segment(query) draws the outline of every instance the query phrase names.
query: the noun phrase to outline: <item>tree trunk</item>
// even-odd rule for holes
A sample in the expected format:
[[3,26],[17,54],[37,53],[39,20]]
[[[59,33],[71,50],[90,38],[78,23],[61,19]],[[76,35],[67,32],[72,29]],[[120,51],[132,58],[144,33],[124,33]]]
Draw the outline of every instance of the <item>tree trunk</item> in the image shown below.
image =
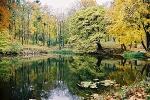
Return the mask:
[[36,31],[36,38],[35,36],[36,42],[37,45],[38,43],[38,33]]
[[124,50],[126,50],[126,48],[125,44],[123,44]]
[[97,44],[97,51],[103,50],[102,49],[102,47],[100,43],[99,42],[95,43]]
[[144,49],[147,51],[147,49],[142,39],[141,43]]
[[147,51],[149,51],[150,40],[150,36],[149,32],[146,32],[146,43]]
[[121,49],[126,50],[126,48],[125,44],[121,44]]
[[[150,41],[150,34],[148,28],[149,30],[150,24],[150,23],[149,23],[145,25],[143,21],[142,24],[144,28],[144,30],[146,34],[146,45],[147,46],[143,45],[144,44],[143,40],[142,43],[143,46],[146,51],[149,51]],[[143,0],[143,4],[144,3],[150,4],[150,1],[148,0]],[[146,14],[145,18],[146,16],[146,19],[150,19],[150,14]],[[148,8],[147,10],[149,10]]]

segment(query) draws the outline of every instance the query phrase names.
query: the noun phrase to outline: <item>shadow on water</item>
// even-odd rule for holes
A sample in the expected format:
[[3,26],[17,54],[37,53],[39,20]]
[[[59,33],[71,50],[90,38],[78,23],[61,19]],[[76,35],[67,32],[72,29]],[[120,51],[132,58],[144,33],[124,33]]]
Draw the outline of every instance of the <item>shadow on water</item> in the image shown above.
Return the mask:
[[[80,97],[85,97],[85,98],[93,94],[94,93],[102,94],[105,92],[109,92],[110,90],[110,86],[105,86],[101,84],[97,84],[97,88],[84,87],[81,87],[77,84],[79,84],[84,81],[85,82],[95,82],[96,79],[99,82],[106,80],[115,80],[117,84],[124,85],[130,85],[143,79],[147,76],[150,71],[150,64],[146,61],[142,60],[120,59],[110,59],[102,58],[99,56],[84,55],[80,56],[69,56],[55,55],[55,56],[47,58],[48,59],[32,60],[24,60],[15,58],[10,60],[1,59],[0,62],[0,99],[3,100],[27,100],[31,99],[42,100],[77,100],[82,98]],[[140,73],[142,73],[138,76],[136,76]]]

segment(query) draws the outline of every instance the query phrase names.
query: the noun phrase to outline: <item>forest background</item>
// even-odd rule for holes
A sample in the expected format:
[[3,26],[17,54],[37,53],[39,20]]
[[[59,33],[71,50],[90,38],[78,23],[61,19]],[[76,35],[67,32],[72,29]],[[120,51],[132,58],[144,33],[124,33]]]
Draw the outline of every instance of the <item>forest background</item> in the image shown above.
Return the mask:
[[52,48],[58,47],[58,50],[62,50],[66,48],[70,48],[76,52],[97,52],[103,49],[103,47],[116,48],[120,48],[123,50],[129,50],[135,47],[141,48],[145,50],[145,51],[149,51],[150,39],[150,0],[115,0],[109,4],[111,6],[105,5],[99,5],[93,0],[81,0],[77,2],[64,13],[55,13],[51,11],[51,7],[46,5],[41,5],[39,1],[31,2],[23,0],[1,0],[0,3],[0,50],[2,53],[11,52],[15,52],[19,53],[21,51],[26,47],[31,48],[38,46],[37,48],[48,48],[48,50]]

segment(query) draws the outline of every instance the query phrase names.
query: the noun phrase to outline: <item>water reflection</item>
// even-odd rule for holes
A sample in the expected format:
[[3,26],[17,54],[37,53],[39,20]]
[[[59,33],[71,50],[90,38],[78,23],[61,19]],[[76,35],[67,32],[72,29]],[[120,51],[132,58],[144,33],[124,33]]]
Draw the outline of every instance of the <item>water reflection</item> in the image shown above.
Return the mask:
[[[16,70],[14,72],[12,75],[11,82],[14,87],[12,91],[12,98],[13,100],[28,99],[48,99],[52,99],[57,97],[58,94],[62,99],[63,97],[61,96],[67,97],[66,95],[68,95],[68,98],[73,96],[67,92],[66,91],[68,91],[64,82],[64,74],[65,66],[63,66],[64,60],[65,62],[64,57],[59,56],[55,58],[50,58],[46,59],[38,60],[30,62],[23,62],[12,67]],[[70,59],[69,57],[68,59]],[[64,93],[66,92],[66,94]]]
[[99,81],[99,82],[107,79],[112,80],[116,80],[117,84],[124,85],[129,85],[131,84],[139,81],[146,77],[150,71],[149,63],[146,61],[142,60],[120,59],[105,59],[98,56],[98,57],[86,55],[82,56],[63,56],[59,55],[57,56],[55,55],[54,57],[50,57],[46,59],[33,60],[15,59],[6,60],[2,59],[0,62],[0,90],[1,100],[27,100],[32,99],[41,100],[77,100],[83,97],[87,97],[93,94],[93,93],[97,93],[101,94],[105,92],[110,91],[110,87],[99,84],[98,83],[97,88],[84,88],[79,86],[80,82],[87,81],[94,82],[95,79]]

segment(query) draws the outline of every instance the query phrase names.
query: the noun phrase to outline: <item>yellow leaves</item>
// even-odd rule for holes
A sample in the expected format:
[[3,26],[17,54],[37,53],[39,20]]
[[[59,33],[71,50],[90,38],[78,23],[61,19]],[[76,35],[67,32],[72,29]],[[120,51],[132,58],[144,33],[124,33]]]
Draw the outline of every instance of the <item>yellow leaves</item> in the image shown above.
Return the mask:
[[148,7],[142,6],[144,7],[140,7],[138,10],[142,13],[145,14],[149,14],[150,12],[147,8]]
[[120,69],[121,69],[125,70],[130,68],[130,66],[117,65],[116,67]]
[[6,51],[9,50],[10,41],[9,37],[10,39],[9,32],[8,30],[4,30],[0,32],[0,49],[2,49],[2,51]]
[[95,0],[80,0],[79,3],[82,8],[86,8],[92,6],[96,6],[97,4]]
[[150,13],[149,8],[150,5],[147,3],[143,3],[143,1],[140,1],[138,2],[140,6],[139,5],[138,11],[144,14],[149,14]]
[[[145,37],[145,33],[144,28],[149,24],[150,20],[145,17],[148,13],[150,13],[148,9],[148,5],[142,1],[141,0],[137,1],[133,0],[115,0],[114,6],[112,7],[111,11],[109,11],[110,14],[106,18],[110,20],[111,24],[107,27],[107,29],[110,35],[118,39],[121,45],[122,43],[127,44],[134,42],[134,41],[141,42],[141,38],[142,40],[144,35]],[[149,31],[149,27],[148,29],[145,31]],[[144,22],[144,26],[143,24]]]
[[31,34],[35,34],[33,33],[37,31],[36,27],[31,27],[30,31],[31,29]]
[[142,18],[144,19],[140,19],[142,20],[144,25],[148,25],[150,23],[150,19]]
[[34,10],[38,10],[40,6],[38,6],[40,5],[34,2],[31,4],[31,8],[32,6]]

